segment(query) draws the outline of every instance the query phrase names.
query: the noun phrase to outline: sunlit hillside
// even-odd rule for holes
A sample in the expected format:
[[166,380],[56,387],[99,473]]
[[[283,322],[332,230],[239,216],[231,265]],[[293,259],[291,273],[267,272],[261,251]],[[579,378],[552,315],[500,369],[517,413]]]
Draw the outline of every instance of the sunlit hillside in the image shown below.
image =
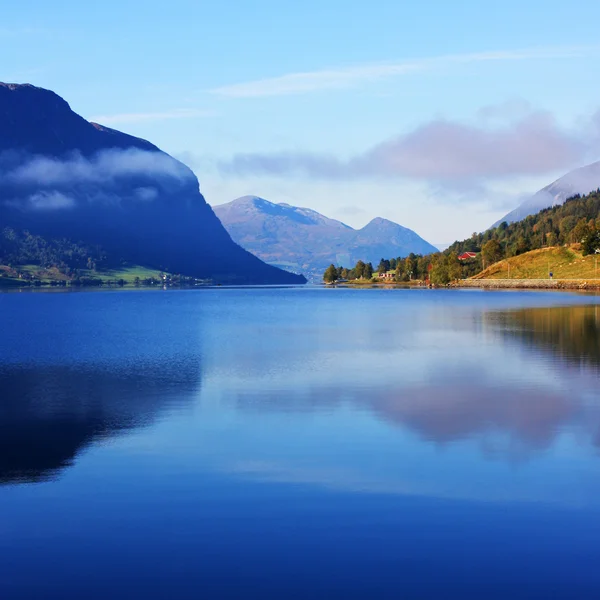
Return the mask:
[[471,279],[548,279],[551,272],[554,279],[595,279],[600,277],[598,269],[598,255],[583,256],[579,243],[569,246],[558,246],[538,249],[495,263],[480,273],[476,275]]

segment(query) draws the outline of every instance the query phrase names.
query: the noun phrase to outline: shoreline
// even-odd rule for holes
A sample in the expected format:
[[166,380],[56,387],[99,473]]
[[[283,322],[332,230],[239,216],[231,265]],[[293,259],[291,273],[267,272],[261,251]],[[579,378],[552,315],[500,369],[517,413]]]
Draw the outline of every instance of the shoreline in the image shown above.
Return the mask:
[[449,287],[464,288],[505,289],[532,289],[555,290],[600,290],[600,279],[468,279],[449,284]]
[[395,282],[389,281],[383,282],[375,281],[345,282],[337,284],[324,284],[325,287],[356,288],[400,288],[423,289],[513,289],[548,290],[600,290],[600,279],[468,279],[452,282],[446,285],[430,285],[422,281],[412,282]]
[[359,280],[353,280],[337,283],[323,283],[317,284],[327,287],[346,287],[351,288],[374,287],[396,287],[419,288],[427,288],[429,285],[421,281],[410,281],[406,282],[388,281],[379,281],[375,280],[371,281]]
[[[362,289],[368,288],[373,289],[397,288],[412,289],[499,289],[548,290],[584,290],[595,291],[600,290],[600,279],[468,279],[452,282],[446,285],[430,285],[421,281],[406,282],[376,281],[347,282],[331,284],[318,284],[317,287],[333,288]],[[271,287],[260,285],[210,284],[206,283],[193,285],[135,285],[128,283],[121,285],[108,284],[98,285],[49,285],[19,284],[11,282],[7,285],[5,281],[0,281],[0,292],[33,291],[72,291],[145,290],[155,290],[178,289],[184,290],[217,288],[226,287]],[[272,287],[281,287],[278,284]]]

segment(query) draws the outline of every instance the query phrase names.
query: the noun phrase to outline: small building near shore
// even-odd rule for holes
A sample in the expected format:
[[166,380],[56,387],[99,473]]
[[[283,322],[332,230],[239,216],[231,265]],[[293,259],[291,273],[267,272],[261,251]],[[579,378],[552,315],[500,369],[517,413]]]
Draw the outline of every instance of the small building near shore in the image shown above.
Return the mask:
[[393,271],[389,271],[384,273],[379,273],[378,277],[380,278],[378,279],[393,280],[395,276],[395,272]]

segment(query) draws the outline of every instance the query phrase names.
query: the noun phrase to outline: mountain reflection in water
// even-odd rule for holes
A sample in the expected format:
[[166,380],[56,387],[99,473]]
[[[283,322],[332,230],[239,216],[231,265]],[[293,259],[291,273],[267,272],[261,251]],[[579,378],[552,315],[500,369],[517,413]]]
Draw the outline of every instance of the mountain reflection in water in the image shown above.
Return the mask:
[[195,391],[198,381],[198,366],[190,362],[183,364],[138,364],[125,370],[104,370],[93,365],[72,368],[57,366],[0,368],[0,388],[3,392],[0,407],[0,483],[37,481],[52,478],[62,469],[72,464],[77,454],[95,440],[104,439],[126,430],[150,424],[162,410]]
[[[165,326],[154,331],[146,329],[153,324],[154,312],[147,303],[132,303],[133,310],[127,317],[127,327],[121,319],[112,319],[109,311],[103,317],[94,310],[98,299],[90,297],[90,310],[82,310],[80,301],[73,320],[65,319],[64,305],[59,310],[29,315],[25,324],[6,318],[0,342],[0,484],[41,481],[54,478],[65,468],[73,464],[78,454],[94,441],[105,440],[122,432],[151,424],[160,414],[171,406],[191,401],[200,386],[200,362],[197,336],[194,328],[177,326],[172,315],[161,315]],[[62,302],[65,306],[82,299],[69,294],[59,294],[47,298],[49,304]],[[142,343],[135,333],[154,336],[152,344]],[[30,294],[22,299],[25,304],[33,299]]]
[[[514,310],[426,310],[411,305],[398,328],[372,326],[366,329],[319,328],[310,315],[306,324],[298,323],[296,335],[287,331],[289,322],[269,330],[267,317],[253,325],[242,314],[232,319],[240,324],[230,327],[222,319],[206,319],[197,314],[192,328],[175,312],[161,311],[161,330],[147,331],[156,314],[151,303],[133,301],[134,311],[127,310],[127,331],[120,313],[113,322],[109,310],[98,333],[95,312],[78,311],[76,321],[63,321],[57,312],[56,323],[46,321],[41,331],[62,330],[54,343],[43,342],[39,336],[22,337],[22,328],[6,325],[0,348],[0,390],[0,483],[44,480],[58,475],[89,443],[149,424],[172,405],[200,398],[200,333],[220,342],[212,348],[220,395],[229,399],[239,413],[328,411],[350,404],[393,425],[410,429],[425,440],[441,445],[468,439],[478,440],[482,451],[510,459],[550,447],[566,426],[575,430],[580,440],[600,447],[600,412],[597,401],[597,369],[600,364],[600,306],[549,307]],[[333,375],[324,367],[334,359],[337,368]],[[68,294],[50,299],[54,302],[69,302]],[[359,366],[364,357],[381,365]],[[168,296],[156,296],[157,304],[169,304]],[[253,336],[255,326],[262,329],[262,339]],[[95,335],[81,336],[92,326]],[[429,340],[432,329],[437,337]]]
[[[233,399],[238,411],[321,411],[351,403],[359,409],[368,410],[390,424],[409,428],[427,440],[440,444],[472,438],[480,438],[482,450],[510,458],[549,448],[565,427],[574,427],[580,439],[600,448],[600,412],[598,384],[598,367],[600,363],[600,306],[573,306],[505,310],[480,311],[469,318],[448,319],[444,326],[448,331],[448,341],[438,339],[435,344],[404,334],[411,342],[411,347],[398,349],[392,329],[385,338],[386,351],[398,358],[392,372],[382,359],[381,368],[363,369],[358,375],[343,367],[328,379],[310,371],[277,380],[270,389],[264,387],[238,386]],[[505,436],[508,440],[499,451],[497,441],[493,450],[485,440],[496,433]],[[317,356],[295,360],[301,364],[319,363]],[[456,334],[462,338],[460,345],[454,348]]]

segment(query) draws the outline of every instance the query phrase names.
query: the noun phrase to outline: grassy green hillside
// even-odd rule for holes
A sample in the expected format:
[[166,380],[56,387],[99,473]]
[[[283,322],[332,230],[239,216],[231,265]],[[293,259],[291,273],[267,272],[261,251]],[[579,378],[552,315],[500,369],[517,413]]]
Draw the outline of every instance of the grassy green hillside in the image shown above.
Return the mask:
[[[133,265],[118,269],[107,270],[95,274],[98,277],[104,281],[108,281],[122,279],[127,283],[135,283],[137,277],[141,281],[149,279],[160,279],[160,273],[158,270],[137,265]],[[87,273],[92,277],[93,273],[92,272]]]
[[548,279],[551,271],[554,279],[593,279],[600,278],[600,264],[597,269],[598,258],[596,254],[583,256],[580,244],[575,244],[570,246],[558,246],[539,249],[535,250],[497,262],[472,278],[473,279],[521,279]]
[[[111,269],[94,271],[83,269],[78,272],[79,284],[78,279],[64,274],[56,267],[43,268],[38,265],[27,264],[16,267],[0,265],[0,287],[15,287],[49,285],[55,286],[78,285],[156,285],[162,281],[161,274],[158,270],[137,265],[126,266],[120,269]],[[172,283],[173,276],[165,273]]]

